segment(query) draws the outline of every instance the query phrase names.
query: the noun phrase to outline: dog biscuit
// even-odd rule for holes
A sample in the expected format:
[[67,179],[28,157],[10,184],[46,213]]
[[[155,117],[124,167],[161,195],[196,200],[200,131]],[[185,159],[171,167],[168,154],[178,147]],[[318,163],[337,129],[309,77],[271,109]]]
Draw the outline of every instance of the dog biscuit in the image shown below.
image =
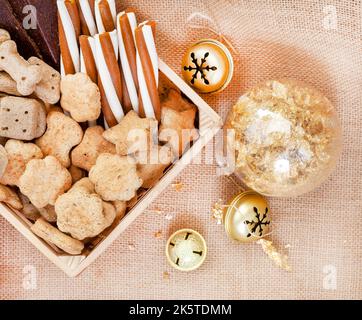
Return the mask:
[[4,29],[0,29],[0,44],[8,40],[12,40],[11,39],[10,35],[8,31]]
[[153,187],[160,179],[163,175],[164,171],[172,162],[174,157],[171,148],[164,146],[155,146],[149,151],[141,153],[136,156],[137,166],[137,170],[140,177],[143,181],[142,187],[147,189]]
[[73,75],[71,74],[62,78],[61,83],[61,105],[63,109],[69,112],[72,118],[78,122],[94,121],[99,118],[101,111],[101,98],[98,86],[91,80],[89,76],[83,73],[78,73]]
[[9,205],[15,209],[20,210],[23,208],[22,202],[20,200],[17,194],[10,188],[1,184],[0,185],[0,202],[2,202]]
[[32,65],[40,66],[42,75],[41,81],[37,84],[34,92],[36,96],[44,102],[51,104],[55,104],[59,101],[60,97],[60,73],[40,59],[36,57],[32,57],[27,60]]
[[41,216],[38,209],[34,206],[26,196],[19,192],[19,197],[22,203],[23,207],[21,211],[26,218],[34,222],[41,217]]
[[7,153],[5,148],[0,144],[0,181],[7,167],[8,163],[9,162]]
[[0,98],[0,136],[14,139],[30,141],[41,136],[44,132],[46,128],[46,115],[43,107],[41,103],[34,99],[19,97],[13,97],[10,96],[6,97]]
[[85,177],[86,176],[86,172],[78,167],[74,165],[71,165],[68,169],[72,177],[72,184],[74,184]]
[[116,211],[116,217],[114,222],[113,225],[116,225],[122,220],[126,213],[127,209],[127,202],[123,201],[113,201],[112,203]]
[[62,113],[54,111],[49,113],[47,117],[47,129],[44,135],[35,141],[37,145],[38,145],[45,155],[51,155],[57,158],[61,163],[65,167],[69,167],[71,163],[69,155],[72,148],[77,145],[81,142],[83,136],[83,132],[79,124],[75,121]]
[[5,72],[0,72],[0,92],[11,95],[16,96],[21,96],[17,89],[17,85],[15,81]]
[[96,192],[106,201],[127,201],[131,199],[136,195],[136,191],[140,188],[143,182],[139,177],[137,173],[135,160],[131,157],[108,154],[101,154],[98,158],[95,165],[92,168],[89,173],[90,180],[94,183]]
[[0,71],[2,70],[6,71],[17,84],[17,89],[20,94],[25,96],[29,95],[33,93],[35,89],[37,84],[42,80],[42,74],[41,67],[36,65],[32,65],[19,55],[16,44],[13,40],[8,40],[0,44]]
[[39,211],[40,214],[47,222],[52,223],[56,222],[57,220],[57,216],[55,211],[55,207],[51,205],[49,205],[43,208],[40,208]]
[[103,137],[108,141],[116,145],[116,150],[119,155],[126,155],[131,154],[137,151],[143,151],[147,150],[149,146],[153,143],[152,131],[157,128],[157,121],[153,119],[144,118],[140,118],[135,111],[131,110],[117,125],[107,130],[103,133]]
[[43,218],[39,218],[31,228],[32,232],[47,242],[51,243],[67,253],[73,255],[80,255],[84,248],[84,244],[80,241],[73,238],[63,233],[53,226],[47,222]]
[[176,155],[181,156],[184,152],[190,142],[197,139],[199,136],[194,124],[197,110],[196,106],[183,99],[177,91],[171,90],[166,100],[162,104],[161,119],[161,123],[159,131],[159,140],[163,142],[168,142],[168,144],[174,151]]
[[8,163],[4,173],[0,179],[0,184],[8,185],[17,186],[19,182],[19,178],[23,173],[25,171],[26,165],[30,160],[35,159],[42,159],[43,155],[39,147],[32,143],[25,143],[21,141],[12,139],[7,141],[5,145],[5,149],[7,153],[8,159]]
[[114,144],[111,143],[104,139],[103,135],[104,129],[99,126],[87,128],[82,141],[71,153],[72,164],[87,171],[89,171],[94,166],[99,155],[103,153],[108,153],[115,154],[116,152]]
[[79,240],[83,240],[87,238],[91,238],[98,235],[112,224],[116,215],[115,208],[110,204],[103,201],[99,195],[95,193],[93,184],[91,182],[88,178],[84,178],[74,185],[69,191],[58,198],[55,205],[55,209],[58,217],[57,224],[59,229],[64,232],[71,234],[71,236]]
[[20,191],[30,199],[31,203],[40,209],[45,207],[48,205],[54,205],[57,198],[65,192],[71,187],[72,179],[70,174],[67,169],[63,167],[59,161],[54,156],[47,156],[46,158],[41,160],[35,159],[28,162],[25,170],[19,181],[19,185]]

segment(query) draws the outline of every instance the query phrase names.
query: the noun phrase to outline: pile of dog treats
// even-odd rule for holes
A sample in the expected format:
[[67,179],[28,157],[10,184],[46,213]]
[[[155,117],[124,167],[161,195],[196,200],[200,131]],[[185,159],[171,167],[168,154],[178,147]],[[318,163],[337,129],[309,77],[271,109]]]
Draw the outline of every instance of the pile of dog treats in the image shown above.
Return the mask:
[[115,227],[144,192],[155,185],[175,159],[182,155],[187,145],[198,137],[196,133],[185,138],[183,130],[195,130],[196,107],[183,97],[178,89],[162,75],[158,73],[158,59],[154,43],[155,30],[153,21],[137,25],[134,13],[127,11],[116,14],[114,1],[76,1],[58,0],[59,24],[59,40],[61,52],[61,68],[60,73],[41,60],[35,57],[26,60],[18,53],[16,44],[6,30],[0,30],[0,200],[34,223],[31,228],[36,235],[70,255],[79,255],[92,240]]

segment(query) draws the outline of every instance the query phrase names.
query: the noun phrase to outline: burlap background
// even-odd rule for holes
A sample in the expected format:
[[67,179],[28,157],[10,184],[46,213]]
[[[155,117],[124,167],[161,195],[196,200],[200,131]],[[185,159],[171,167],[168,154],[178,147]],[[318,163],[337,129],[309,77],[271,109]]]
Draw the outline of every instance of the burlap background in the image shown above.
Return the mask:
[[[288,273],[275,268],[257,245],[241,245],[230,243],[221,226],[217,226],[210,216],[210,205],[219,198],[227,198],[235,192],[235,188],[229,181],[215,176],[216,165],[190,165],[178,179],[185,186],[179,193],[171,187],[153,204],[152,209],[161,209],[163,213],[146,212],[92,265],[76,279],[68,278],[19,235],[4,219],[0,219],[1,236],[0,297],[4,299],[78,299],[140,299],[144,298],[159,299],[217,299],[279,299],[292,298],[309,299],[362,298],[362,193],[361,102],[362,98],[361,81],[362,76],[361,39],[362,4],[360,0],[316,1],[303,0],[225,1],[152,1],[139,1],[124,1],[123,7],[132,6],[144,17],[159,19],[158,45],[160,56],[177,71],[180,67],[180,61],[185,48],[199,38],[212,36],[211,32],[203,30],[192,30],[184,25],[186,20],[193,12],[200,12],[213,18],[214,23],[208,24],[231,40],[238,53],[233,55],[239,60],[232,84],[221,94],[204,98],[224,117],[232,104],[246,88],[268,78],[291,77],[309,82],[323,91],[337,106],[344,129],[344,148],[343,155],[333,176],[314,192],[294,199],[270,199],[275,230],[272,239],[282,248],[287,245],[294,272]],[[181,227],[192,227],[204,234],[209,248],[208,259],[200,269],[191,273],[179,273],[168,266],[164,254],[164,244],[170,232]],[[37,273],[37,290],[23,289],[23,268],[27,265],[35,266]],[[337,14],[337,29],[329,29],[324,17],[335,10]],[[328,284],[325,271],[336,275],[336,290]],[[153,234],[162,230],[162,238],[156,238]],[[173,215],[171,220],[164,218],[167,213]],[[169,272],[169,279],[164,278],[164,271]]]

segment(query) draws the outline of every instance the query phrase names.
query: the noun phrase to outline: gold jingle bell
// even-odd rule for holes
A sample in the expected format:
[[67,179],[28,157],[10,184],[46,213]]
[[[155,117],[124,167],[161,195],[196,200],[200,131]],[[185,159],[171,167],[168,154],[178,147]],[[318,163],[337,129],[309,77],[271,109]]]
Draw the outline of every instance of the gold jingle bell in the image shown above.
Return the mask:
[[218,41],[211,39],[205,39],[196,43],[188,49],[183,58],[182,63],[182,74],[185,81],[195,89],[198,93],[216,93],[225,89],[232,79],[234,66],[231,54],[227,47]]
[[250,242],[254,242],[262,238],[268,234],[271,220],[270,219],[270,210],[266,199],[259,194],[253,191],[246,191],[235,196],[229,204],[223,218],[224,225],[226,232],[230,238],[237,241],[246,243]]
[[166,246],[166,256],[169,263],[172,266],[176,269],[182,271],[191,271],[196,269],[202,265],[205,260],[207,252],[207,246],[205,241],[201,234],[191,229],[181,229],[172,234],[168,240]]

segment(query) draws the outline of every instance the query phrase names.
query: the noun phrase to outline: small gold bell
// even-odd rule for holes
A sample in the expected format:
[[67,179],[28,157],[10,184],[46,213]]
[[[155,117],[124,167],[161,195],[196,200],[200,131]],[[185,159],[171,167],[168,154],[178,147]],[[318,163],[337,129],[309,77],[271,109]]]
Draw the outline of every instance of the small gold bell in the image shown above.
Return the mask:
[[172,234],[167,242],[166,247],[166,256],[169,263],[172,266],[176,269],[182,271],[191,271],[196,269],[202,265],[205,260],[207,252],[207,246],[205,241],[201,234],[191,229],[181,229]]
[[271,220],[269,214],[270,214],[267,201],[264,197],[253,191],[247,191],[241,193],[234,197],[227,207],[223,221],[226,232],[231,239],[241,242],[254,242],[262,238],[268,234]]
[[219,222],[224,223],[224,225],[226,232],[230,238],[239,242],[247,243],[254,242],[261,245],[262,249],[273,262],[276,265],[284,270],[291,271],[291,268],[288,261],[288,256],[279,252],[272,242],[264,238],[270,231],[270,210],[266,199],[262,196],[254,191],[250,190],[238,194],[231,200],[229,204],[223,205],[219,202],[216,202],[213,207],[213,217]]
[[182,74],[185,81],[200,93],[214,93],[219,92],[225,89],[232,79],[234,66],[231,54],[227,47],[218,41],[211,39],[206,39],[198,42],[191,46],[184,55],[182,62]]

